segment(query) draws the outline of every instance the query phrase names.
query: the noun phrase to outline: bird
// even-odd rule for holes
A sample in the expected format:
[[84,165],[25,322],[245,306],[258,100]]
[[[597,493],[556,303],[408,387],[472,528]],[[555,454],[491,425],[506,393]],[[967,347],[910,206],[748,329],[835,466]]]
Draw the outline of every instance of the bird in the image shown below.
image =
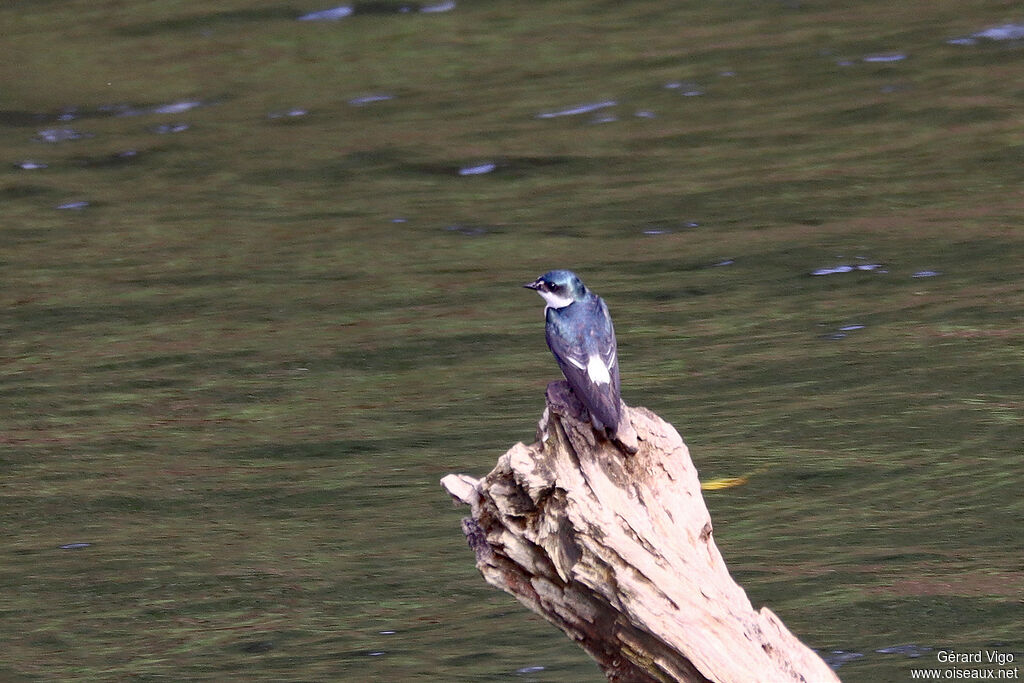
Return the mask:
[[536,291],[545,301],[545,333],[547,344],[574,393],[588,410],[595,429],[612,441],[616,441],[623,408],[620,396],[620,381],[616,339],[612,321],[606,304],[603,299],[589,290],[574,272],[567,270],[553,270],[522,286]]

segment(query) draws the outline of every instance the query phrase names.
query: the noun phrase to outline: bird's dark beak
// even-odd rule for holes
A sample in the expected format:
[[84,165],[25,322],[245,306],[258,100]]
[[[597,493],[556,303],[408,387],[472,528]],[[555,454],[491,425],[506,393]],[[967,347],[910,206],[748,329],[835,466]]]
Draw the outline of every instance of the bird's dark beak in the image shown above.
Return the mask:
[[536,281],[524,284],[523,287],[534,290],[539,290],[542,285],[542,281],[538,279]]

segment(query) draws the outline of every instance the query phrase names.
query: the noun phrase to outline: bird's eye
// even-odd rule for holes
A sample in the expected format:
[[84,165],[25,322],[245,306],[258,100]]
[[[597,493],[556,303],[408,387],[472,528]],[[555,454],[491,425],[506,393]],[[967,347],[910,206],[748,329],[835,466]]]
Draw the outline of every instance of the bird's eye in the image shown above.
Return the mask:
[[561,289],[561,286],[557,284],[551,283],[550,283],[548,287],[549,291],[554,292],[556,292]]

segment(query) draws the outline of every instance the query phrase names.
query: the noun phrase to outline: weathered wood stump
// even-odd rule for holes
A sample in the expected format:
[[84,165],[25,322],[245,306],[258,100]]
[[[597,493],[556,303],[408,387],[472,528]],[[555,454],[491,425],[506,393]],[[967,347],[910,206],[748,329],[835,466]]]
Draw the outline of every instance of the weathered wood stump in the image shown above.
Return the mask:
[[713,540],[712,525],[686,445],[673,427],[645,408],[626,408],[640,450],[633,456],[596,436],[580,404],[564,381],[548,385],[546,410],[538,428],[538,441],[528,447],[520,442],[499,458],[495,469],[482,480],[452,473],[440,483],[458,501],[470,505],[472,516],[463,520],[463,530],[476,555],[476,564],[487,582],[506,591],[562,630],[593,657],[611,681],[631,682],[663,681],[756,683],[839,682],[837,676],[812,650],[798,640],[768,608],[755,611],[742,588],[733,581]]

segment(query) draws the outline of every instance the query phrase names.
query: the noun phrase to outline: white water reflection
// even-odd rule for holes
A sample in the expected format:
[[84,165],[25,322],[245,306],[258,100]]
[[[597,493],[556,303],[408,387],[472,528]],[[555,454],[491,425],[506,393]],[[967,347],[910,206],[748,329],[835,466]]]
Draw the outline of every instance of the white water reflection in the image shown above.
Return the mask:
[[604,101],[582,104],[567,108],[548,112],[543,112],[535,116],[539,119],[546,119],[567,116],[572,116],[594,112],[603,109],[615,106],[618,104],[616,100],[606,100]]
[[947,41],[947,43],[955,45],[976,45],[980,40],[999,41],[1013,41],[1024,40],[1024,24],[1008,23],[979,31],[964,37],[954,38]]
[[335,21],[352,15],[354,11],[353,7],[349,6],[340,6],[333,8],[311,12],[298,17],[298,21]]

